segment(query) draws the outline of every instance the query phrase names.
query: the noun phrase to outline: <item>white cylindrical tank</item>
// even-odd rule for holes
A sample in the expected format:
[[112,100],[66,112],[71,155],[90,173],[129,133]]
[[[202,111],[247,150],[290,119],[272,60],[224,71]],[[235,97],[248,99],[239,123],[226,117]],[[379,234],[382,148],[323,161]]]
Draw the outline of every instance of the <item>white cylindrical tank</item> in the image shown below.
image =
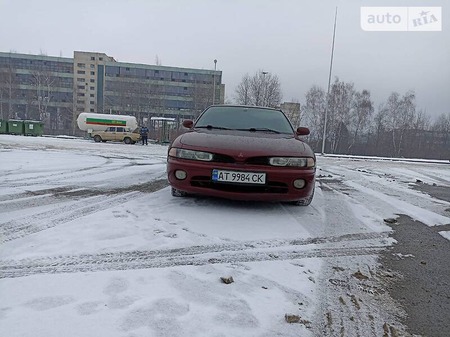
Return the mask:
[[113,126],[120,126],[125,127],[133,131],[138,127],[137,118],[133,116],[123,115],[99,114],[100,113],[80,113],[77,119],[77,123],[80,130],[89,132],[96,131],[100,131],[104,130],[108,127]]

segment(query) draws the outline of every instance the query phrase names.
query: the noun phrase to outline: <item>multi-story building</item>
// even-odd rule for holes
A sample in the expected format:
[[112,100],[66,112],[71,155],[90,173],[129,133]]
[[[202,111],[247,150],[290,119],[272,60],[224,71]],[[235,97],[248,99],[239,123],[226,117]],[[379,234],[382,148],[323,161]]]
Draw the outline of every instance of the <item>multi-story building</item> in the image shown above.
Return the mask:
[[41,120],[45,122],[45,132],[74,134],[78,132],[76,125],[76,119],[80,112],[90,112],[135,115],[141,124],[155,116],[171,117],[179,119],[193,118],[207,106],[224,102],[224,88],[221,71],[139,64],[118,62],[104,53],[84,52],[74,51],[74,58],[53,57],[41,55],[29,55],[13,53],[0,53],[0,119],[20,118]]
[[16,118],[39,120],[45,121],[46,130],[58,130],[69,129],[72,123],[73,98],[73,60],[69,58],[55,57],[40,55],[27,55],[12,53],[0,53],[0,118],[4,120]]

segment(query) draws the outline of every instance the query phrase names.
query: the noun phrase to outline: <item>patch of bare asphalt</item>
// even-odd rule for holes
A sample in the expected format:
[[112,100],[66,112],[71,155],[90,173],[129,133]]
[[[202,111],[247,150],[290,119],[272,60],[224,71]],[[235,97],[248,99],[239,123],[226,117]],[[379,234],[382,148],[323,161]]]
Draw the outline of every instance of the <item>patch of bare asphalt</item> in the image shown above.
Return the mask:
[[439,235],[438,230],[448,226],[429,227],[402,214],[395,223],[389,225],[394,229],[392,236],[398,242],[382,253],[380,258],[384,270],[381,274],[385,287],[390,294],[403,308],[407,314],[402,320],[411,334],[429,337],[450,337],[450,241]]
[[435,198],[446,201],[450,202],[450,187],[446,186],[440,186],[436,184],[428,184],[424,183],[419,180],[414,184],[410,185],[412,188],[419,191],[424,192]]

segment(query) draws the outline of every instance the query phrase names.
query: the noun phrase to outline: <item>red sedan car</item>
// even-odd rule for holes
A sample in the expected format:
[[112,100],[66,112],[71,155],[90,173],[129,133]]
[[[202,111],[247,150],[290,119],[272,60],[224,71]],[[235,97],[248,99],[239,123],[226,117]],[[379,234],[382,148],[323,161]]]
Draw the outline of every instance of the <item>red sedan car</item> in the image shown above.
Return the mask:
[[249,106],[215,105],[203,111],[196,121],[186,120],[182,124],[190,130],[177,137],[169,146],[167,168],[168,180],[172,188],[172,195],[180,197],[190,193],[238,200],[285,201],[300,205],[309,205],[313,198],[315,183],[316,157],[313,151],[299,136],[308,135],[310,130],[301,126],[295,130],[288,119],[281,110],[269,108]]

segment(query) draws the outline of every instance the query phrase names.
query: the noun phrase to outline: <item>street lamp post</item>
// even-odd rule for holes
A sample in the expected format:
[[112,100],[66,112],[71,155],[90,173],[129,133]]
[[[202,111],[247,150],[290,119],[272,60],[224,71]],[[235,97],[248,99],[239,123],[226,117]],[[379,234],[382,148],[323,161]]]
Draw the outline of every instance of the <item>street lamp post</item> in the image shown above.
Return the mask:
[[265,81],[266,75],[269,73],[266,71],[264,71],[262,72],[263,76],[263,100],[262,104],[263,106],[267,106],[266,97],[267,92],[267,88],[266,79]]
[[328,102],[330,89],[331,79],[333,60],[334,53],[335,37],[336,28],[337,14],[337,8],[336,6],[335,17],[333,35],[332,44],[332,48],[329,73],[328,85],[326,101],[325,110],[324,123],[323,134],[322,145],[322,149],[321,154],[325,154],[326,133],[327,125],[328,106]]
[[213,82],[213,106],[215,103],[215,93],[216,89],[215,76],[217,60],[218,59],[214,59],[214,65]]

